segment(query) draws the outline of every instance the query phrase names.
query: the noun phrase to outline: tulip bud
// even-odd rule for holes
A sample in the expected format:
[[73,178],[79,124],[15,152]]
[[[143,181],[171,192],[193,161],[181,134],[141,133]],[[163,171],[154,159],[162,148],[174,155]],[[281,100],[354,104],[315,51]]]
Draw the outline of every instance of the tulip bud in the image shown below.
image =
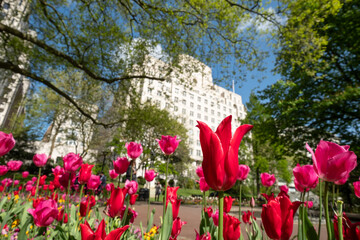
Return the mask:
[[256,206],[255,203],[255,201],[253,197],[252,196],[250,203],[250,207],[253,208]]
[[6,133],[0,131],[0,157],[8,153],[15,145],[15,141],[11,133],[10,134],[6,134]]

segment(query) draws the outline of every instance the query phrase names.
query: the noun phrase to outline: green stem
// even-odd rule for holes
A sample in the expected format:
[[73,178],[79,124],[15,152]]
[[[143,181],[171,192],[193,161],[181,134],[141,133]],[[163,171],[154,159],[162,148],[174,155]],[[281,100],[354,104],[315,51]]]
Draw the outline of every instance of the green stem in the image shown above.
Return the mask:
[[[305,203],[303,205],[302,211],[303,209],[302,214],[302,238],[305,239],[306,239],[305,224],[305,212],[307,208],[307,205],[306,207]],[[304,190],[302,202],[304,202],[305,202],[305,197],[306,193]]]
[[342,218],[343,213],[342,212],[342,208],[343,202],[339,200],[338,202],[337,200],[339,212],[337,218],[338,216],[338,228],[339,238],[337,239],[342,240],[343,240],[343,235],[342,220],[343,216]]
[[339,186],[337,186],[336,193],[336,200],[340,199],[339,198]]
[[328,182],[325,182],[325,195],[324,193],[325,201],[325,207],[324,205],[325,211],[326,225],[328,236],[328,240],[332,240],[333,238],[331,228],[331,223],[330,218],[328,205],[329,195],[328,186]]
[[208,230],[207,231],[207,226],[206,215],[204,214],[207,214],[206,209],[206,191],[204,191],[203,194],[203,211],[205,219],[204,218],[205,228],[207,232]]
[[39,172],[37,182],[35,194],[35,198],[36,200],[37,196],[39,184],[41,173],[41,168],[39,168]]
[[[62,220],[62,222],[64,221],[65,213],[68,213],[69,216],[70,212],[68,209],[70,207],[68,206],[70,195],[70,190],[71,180],[71,176],[72,172],[71,174],[70,172],[69,177],[67,189],[65,202],[64,213]],[[69,233],[70,235],[70,231],[69,229]]]
[[241,197],[242,193],[242,183],[240,180],[239,193],[239,219],[241,222],[241,205],[242,201]]
[[118,182],[118,187],[117,185],[118,189],[120,186],[121,174],[119,174],[118,179],[119,177]]
[[80,208],[82,196],[84,187],[84,184],[81,185],[79,200],[79,207],[76,215],[77,220],[76,221],[76,228],[78,225],[79,216],[78,218],[77,215],[79,215],[80,212]]
[[219,229],[218,234],[218,240],[223,240],[223,213],[224,197],[224,193],[223,191],[219,191],[218,193],[219,199],[219,220],[218,225]]
[[[300,207],[301,205],[299,212],[298,219],[298,239],[303,239],[303,235],[301,238],[299,236],[302,235],[302,224],[301,226],[302,221],[301,223],[302,219],[300,217],[300,210],[302,209],[301,207],[303,206],[301,203]],[[300,199],[302,200],[303,198],[303,194],[305,193],[301,192],[300,195]]]
[[332,187],[332,203],[333,207],[334,207],[336,203],[335,196],[335,185],[333,182]]
[[320,240],[321,227],[322,215],[322,181],[323,180],[319,179],[319,217],[318,232],[318,240]]
[[166,204],[167,188],[167,184],[168,172],[168,168],[169,156],[167,156],[166,161],[166,168],[165,183],[165,191],[163,199],[163,218],[162,218],[164,222],[166,208]]
[[149,188],[149,195],[148,202],[147,217],[147,226],[149,223],[149,217],[150,203],[150,182],[148,182]]

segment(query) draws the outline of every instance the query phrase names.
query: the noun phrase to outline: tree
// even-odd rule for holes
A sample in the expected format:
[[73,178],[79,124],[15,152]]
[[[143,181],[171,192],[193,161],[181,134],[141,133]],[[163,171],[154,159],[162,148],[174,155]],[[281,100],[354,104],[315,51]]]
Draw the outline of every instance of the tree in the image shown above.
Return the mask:
[[[188,54],[210,65],[221,65],[226,73],[222,76],[227,79],[232,70],[241,71],[245,65],[250,69],[261,68],[259,62],[265,55],[256,48],[255,37],[257,33],[256,28],[242,27],[245,22],[253,18],[271,22],[278,26],[274,13],[264,9],[259,1],[249,2],[225,0],[220,1],[216,0],[175,1],[121,0],[90,1],[76,0],[72,2],[53,0],[20,1],[21,6],[27,5],[21,17],[23,22],[17,27],[8,22],[21,15],[16,7],[11,16],[5,16],[5,20],[0,23],[0,68],[13,73],[18,73],[46,86],[68,101],[82,114],[94,123],[109,127],[120,122],[101,122],[97,119],[63,88],[55,84],[55,80],[47,74],[47,69],[67,70],[70,66],[86,76],[83,81],[90,78],[102,84],[105,90],[109,87],[133,79],[153,79],[161,81],[169,79],[174,67],[178,66],[180,54]],[[143,71],[142,66],[151,64],[148,55],[155,55],[166,62],[158,75]],[[184,73],[189,69],[183,69]]]
[[241,122],[248,124],[254,125],[254,127],[251,131],[251,136],[245,136],[245,145],[242,145],[240,153],[241,159],[250,159],[247,163],[250,166],[252,175],[256,181],[256,189],[258,194],[260,191],[260,174],[263,172],[267,172],[274,173],[283,180],[289,183],[291,180],[291,170],[292,157],[286,155],[286,145],[280,140],[276,122],[269,112],[254,93],[251,93],[249,101],[246,105],[248,110],[247,117]]
[[350,144],[355,152],[360,153],[360,114],[358,110],[360,102],[360,90],[359,86],[360,80],[360,34],[360,22],[359,1],[327,1],[295,1],[288,4],[288,10],[289,14],[287,23],[281,30],[279,36],[279,47],[277,55],[276,71],[282,75],[282,79],[262,92],[262,99],[266,101],[266,107],[271,110],[271,115],[275,118],[279,128],[281,138],[288,143],[288,148],[295,156],[296,161],[310,162],[304,147],[306,142],[315,147],[320,139],[337,140],[344,144]]

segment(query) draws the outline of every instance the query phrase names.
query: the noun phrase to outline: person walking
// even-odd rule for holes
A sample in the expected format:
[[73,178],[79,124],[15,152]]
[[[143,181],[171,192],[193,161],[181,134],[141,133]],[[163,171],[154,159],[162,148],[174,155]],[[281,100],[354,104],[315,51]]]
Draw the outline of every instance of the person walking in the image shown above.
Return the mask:
[[161,186],[159,182],[157,182],[155,188],[155,201],[159,201],[159,199],[161,192]]

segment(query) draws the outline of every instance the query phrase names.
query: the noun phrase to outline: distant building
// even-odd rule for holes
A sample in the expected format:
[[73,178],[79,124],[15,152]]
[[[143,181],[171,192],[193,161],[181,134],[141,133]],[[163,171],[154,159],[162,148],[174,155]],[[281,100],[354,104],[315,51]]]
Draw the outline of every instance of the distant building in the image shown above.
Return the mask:
[[[141,86],[142,102],[149,101],[155,104],[161,109],[165,109],[174,115],[178,117],[179,121],[188,129],[190,156],[194,160],[193,167],[200,165],[202,160],[202,154],[199,136],[199,130],[196,126],[198,121],[202,121],[206,123],[215,131],[220,122],[227,116],[232,115],[232,121],[233,133],[240,124],[240,120],[246,118],[246,111],[240,95],[214,84],[213,81],[211,68],[197,60],[189,56],[183,56],[179,66],[192,65],[186,66],[188,70],[184,73],[175,71],[171,74],[168,81],[162,81],[145,79]],[[155,68],[167,64],[157,59],[151,58],[151,72]]]
[[[14,74],[9,71],[5,71],[4,69],[0,69],[0,128],[11,128],[10,123],[11,119],[21,114],[24,109],[21,104],[26,94],[30,84],[29,80],[19,74]],[[27,20],[29,10],[28,7],[28,1],[16,0],[6,0],[4,1],[0,1],[1,6],[0,21],[1,23],[12,27],[18,30],[23,31],[27,31],[28,27]],[[28,63],[25,55],[21,55],[18,60],[24,63],[24,65]],[[0,55],[5,57],[5,54],[1,48],[0,51]]]

